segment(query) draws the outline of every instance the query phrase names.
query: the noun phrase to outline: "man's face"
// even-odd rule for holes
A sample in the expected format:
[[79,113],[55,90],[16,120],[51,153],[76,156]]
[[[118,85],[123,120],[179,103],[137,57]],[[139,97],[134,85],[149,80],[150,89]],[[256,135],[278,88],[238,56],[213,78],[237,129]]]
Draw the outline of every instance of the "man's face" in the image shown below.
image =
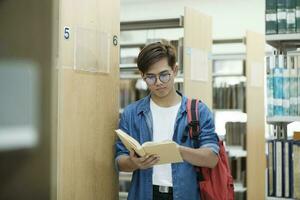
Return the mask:
[[177,74],[177,69],[175,66],[173,71],[172,69],[168,64],[167,58],[164,58],[149,67],[148,71],[143,74],[143,78],[146,82],[150,91],[151,91],[152,95],[154,95],[161,98],[166,96],[172,91],[174,84],[174,79]]

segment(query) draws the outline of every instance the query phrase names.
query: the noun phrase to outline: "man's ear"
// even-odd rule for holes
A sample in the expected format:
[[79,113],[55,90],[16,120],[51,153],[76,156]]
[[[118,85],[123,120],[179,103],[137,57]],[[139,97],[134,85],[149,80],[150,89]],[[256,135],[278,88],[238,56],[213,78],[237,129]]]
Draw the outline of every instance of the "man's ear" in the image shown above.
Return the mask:
[[144,74],[143,72],[139,70],[139,72],[142,78],[143,78]]
[[173,68],[174,75],[176,76],[178,72],[178,65],[176,63]]

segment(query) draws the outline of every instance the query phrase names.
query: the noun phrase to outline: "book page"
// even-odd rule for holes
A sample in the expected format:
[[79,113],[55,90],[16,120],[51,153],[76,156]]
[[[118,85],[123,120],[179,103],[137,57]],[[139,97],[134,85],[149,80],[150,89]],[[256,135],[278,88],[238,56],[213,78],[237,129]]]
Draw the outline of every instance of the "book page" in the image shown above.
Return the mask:
[[138,141],[137,141],[132,137],[120,129],[116,130],[115,131],[122,142],[129,151],[135,150],[134,151],[140,156],[144,156],[145,154],[145,153],[142,147],[139,143]]
[[142,146],[143,147],[149,146],[158,145],[169,143],[174,143],[174,141],[170,140],[166,140],[164,141],[156,142],[150,141],[143,143]]

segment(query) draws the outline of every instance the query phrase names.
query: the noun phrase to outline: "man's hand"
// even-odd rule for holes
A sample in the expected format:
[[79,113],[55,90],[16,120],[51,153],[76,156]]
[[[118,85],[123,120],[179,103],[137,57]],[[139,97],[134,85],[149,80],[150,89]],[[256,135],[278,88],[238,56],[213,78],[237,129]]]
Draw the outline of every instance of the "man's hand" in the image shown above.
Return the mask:
[[143,157],[137,157],[137,156],[134,151],[130,151],[130,157],[129,157],[132,162],[136,167],[138,169],[146,169],[152,167],[159,161],[159,157],[156,155],[147,155]]

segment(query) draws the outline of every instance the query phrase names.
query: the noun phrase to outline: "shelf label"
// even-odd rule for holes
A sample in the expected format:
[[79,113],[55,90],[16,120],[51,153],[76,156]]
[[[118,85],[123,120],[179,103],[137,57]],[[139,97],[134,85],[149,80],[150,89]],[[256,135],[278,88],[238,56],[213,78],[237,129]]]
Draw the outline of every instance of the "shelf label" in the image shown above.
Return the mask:
[[251,74],[250,85],[253,87],[263,87],[264,71],[264,65],[262,63],[258,62],[255,62],[251,63]]

